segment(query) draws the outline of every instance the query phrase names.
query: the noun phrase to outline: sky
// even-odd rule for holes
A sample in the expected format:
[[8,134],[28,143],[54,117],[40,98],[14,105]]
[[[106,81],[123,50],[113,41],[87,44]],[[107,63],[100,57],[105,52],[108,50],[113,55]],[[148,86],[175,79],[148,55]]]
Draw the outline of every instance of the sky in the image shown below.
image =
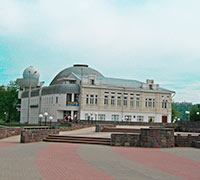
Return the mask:
[[195,103],[200,103],[200,13],[199,9],[200,5],[200,0],[90,0],[0,0],[0,85],[5,85],[18,78],[22,78],[22,74],[25,68],[31,65],[35,67],[40,73],[40,81],[45,81],[45,85],[48,85],[58,72],[76,63],[86,64],[102,73],[105,77],[112,77],[138,80],[144,82],[148,79],[152,79],[162,87],[175,91],[174,101],[181,102],[185,101]]

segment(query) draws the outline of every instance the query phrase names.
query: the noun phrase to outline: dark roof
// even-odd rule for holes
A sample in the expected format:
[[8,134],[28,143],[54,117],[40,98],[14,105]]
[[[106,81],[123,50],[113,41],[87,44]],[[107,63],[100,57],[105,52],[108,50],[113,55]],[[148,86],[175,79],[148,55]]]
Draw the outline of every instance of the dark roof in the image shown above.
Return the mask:
[[[75,84],[66,84],[62,85],[54,85],[47,87],[43,87],[42,90],[42,95],[56,94],[69,93],[75,93],[79,94],[80,92],[80,90],[79,85]],[[31,90],[31,97],[39,96],[39,93],[40,89],[38,88]],[[24,91],[22,94],[22,98],[24,98],[28,97],[28,91]]]
[[101,73],[94,69],[88,67],[88,65],[85,65],[77,64],[72,67],[67,68],[63,70],[59,73],[56,76],[52,81],[49,86],[57,84],[61,84],[62,83],[57,80],[60,79],[67,77],[72,73],[81,77],[81,76],[88,75],[86,76],[91,75],[95,75],[99,77],[103,77],[103,75]]

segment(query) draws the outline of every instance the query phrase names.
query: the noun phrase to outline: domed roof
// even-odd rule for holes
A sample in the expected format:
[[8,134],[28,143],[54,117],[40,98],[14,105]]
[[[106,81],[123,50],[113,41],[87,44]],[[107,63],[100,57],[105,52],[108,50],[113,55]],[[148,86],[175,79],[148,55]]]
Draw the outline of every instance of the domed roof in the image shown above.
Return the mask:
[[26,68],[23,73],[23,78],[26,79],[39,79],[40,74],[39,73],[36,68],[32,67],[34,66],[29,66],[31,67]]
[[56,75],[56,76],[52,81],[50,84],[51,85],[59,84],[60,83],[56,80],[66,77],[72,73],[73,73],[80,76],[80,78],[83,74],[83,76],[85,75],[89,76],[87,75],[95,75],[99,77],[103,77],[103,75],[99,72],[94,69],[88,67],[88,65],[76,64],[74,65],[72,66],[74,67],[70,67],[65,69]]

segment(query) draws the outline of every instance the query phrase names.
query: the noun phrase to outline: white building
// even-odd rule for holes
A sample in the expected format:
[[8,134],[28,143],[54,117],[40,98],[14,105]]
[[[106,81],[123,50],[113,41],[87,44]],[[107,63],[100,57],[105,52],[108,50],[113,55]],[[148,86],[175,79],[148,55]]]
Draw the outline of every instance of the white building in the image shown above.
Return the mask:
[[[91,119],[95,120],[122,121],[145,122],[153,121],[154,122],[171,122],[171,109],[172,95],[176,92],[162,88],[152,80],[146,80],[145,83],[134,80],[130,80],[104,77],[102,74],[86,65],[77,65],[67,68],[57,74],[48,87],[42,87],[40,82],[32,86],[26,86],[21,94],[21,112],[20,123],[26,123],[35,124],[39,122],[39,114],[46,112],[53,117],[54,122],[63,119],[65,115],[70,115],[72,119],[76,116],[82,120],[87,120]],[[18,79],[18,82],[23,81],[23,79]]]

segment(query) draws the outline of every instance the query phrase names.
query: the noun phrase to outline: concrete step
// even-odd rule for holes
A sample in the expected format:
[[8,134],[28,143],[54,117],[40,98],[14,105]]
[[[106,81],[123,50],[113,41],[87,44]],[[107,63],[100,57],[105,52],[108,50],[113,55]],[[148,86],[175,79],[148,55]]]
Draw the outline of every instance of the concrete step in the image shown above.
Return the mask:
[[71,136],[65,136],[53,135],[49,135],[49,136],[43,139],[46,142],[57,142],[70,143],[74,143],[91,144],[108,145],[112,144],[111,143],[111,142],[110,138],[103,138],[87,137]]

